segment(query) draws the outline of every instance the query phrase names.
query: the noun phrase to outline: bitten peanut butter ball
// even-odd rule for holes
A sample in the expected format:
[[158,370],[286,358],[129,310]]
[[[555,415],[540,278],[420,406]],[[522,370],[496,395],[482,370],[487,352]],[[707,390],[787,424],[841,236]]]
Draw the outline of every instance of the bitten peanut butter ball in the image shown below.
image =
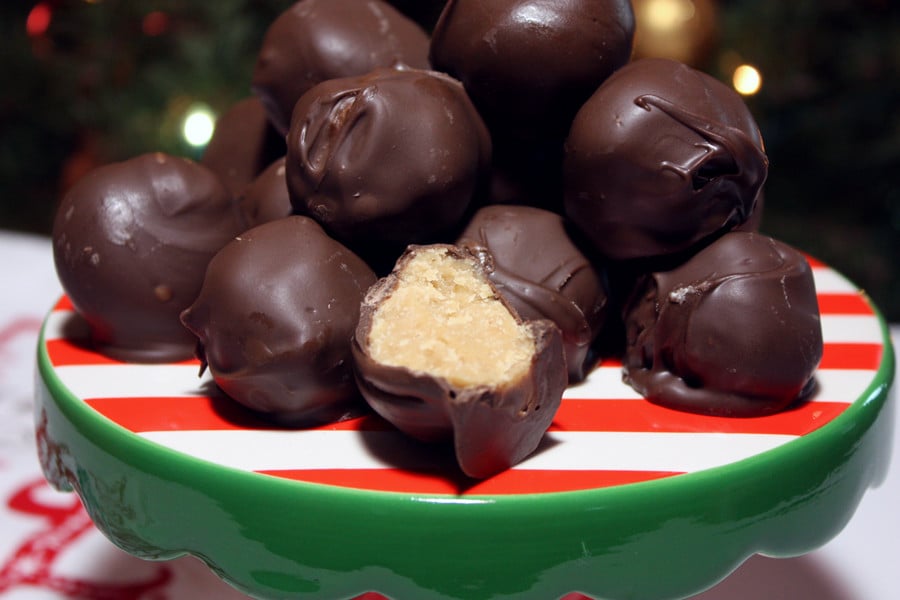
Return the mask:
[[315,221],[303,216],[291,216],[254,227],[227,244],[211,261],[197,300],[180,316],[184,324],[196,337],[200,358],[209,369],[217,385],[231,398],[277,423],[296,426],[328,422],[359,412],[359,406],[364,406],[353,382],[350,343],[358,321],[360,303],[367,289],[375,282],[375,275],[361,259],[329,237]]
[[56,271],[65,292],[89,326],[93,345],[100,351],[116,359],[134,362],[169,362],[191,358],[196,340],[179,323],[179,313],[197,298],[207,265],[213,255],[242,229],[229,191],[212,171],[193,161],[156,152],[97,168],[75,184],[63,198],[57,210],[52,234]]
[[566,141],[563,168],[565,213],[603,256],[615,260],[655,258],[693,250],[715,237],[748,221],[755,209],[755,203],[767,174],[768,163],[758,127],[745,103],[735,91],[709,75],[668,59],[641,59],[627,64],[605,81],[578,111]]
[[428,68],[428,36],[422,28],[391,5],[381,0],[301,0],[292,5],[273,21],[264,36],[253,74],[252,88],[265,106],[271,122],[282,135],[287,132],[295,103],[309,89],[326,80],[364,74],[376,68],[403,65],[415,68]]
[[400,258],[394,271],[370,289],[363,303],[353,346],[355,373],[362,394],[375,411],[408,435],[426,442],[452,441],[460,469],[471,478],[486,478],[520,462],[536,449],[559,407],[567,377],[561,333],[554,323],[547,320],[523,321],[492,285],[478,259],[467,249],[449,245],[413,246]]
[[389,251],[391,266],[407,244],[440,242],[451,231],[457,231],[477,195],[486,186],[492,146],[486,128],[458,81],[437,72],[409,69],[377,69],[366,75],[327,81],[308,91],[296,104],[289,136],[286,169],[289,194],[296,213],[311,215],[332,235],[367,259],[371,251]]
[[625,310],[627,345],[623,361],[625,381],[654,403],[680,410],[722,416],[744,417],[772,414],[807,396],[814,387],[814,373],[822,357],[823,345],[820,318],[813,274],[805,257],[791,247],[768,236],[749,232],[731,232],[721,237],[681,265],[670,270],[649,273],[640,280]]

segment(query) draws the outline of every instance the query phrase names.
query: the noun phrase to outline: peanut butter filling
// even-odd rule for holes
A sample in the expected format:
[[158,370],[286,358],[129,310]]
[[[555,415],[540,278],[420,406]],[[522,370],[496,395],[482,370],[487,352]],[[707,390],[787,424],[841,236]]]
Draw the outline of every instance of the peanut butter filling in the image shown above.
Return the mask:
[[469,387],[478,385],[497,386],[519,379],[528,371],[535,349],[535,343],[528,329],[518,322],[491,287],[476,262],[454,254],[443,248],[421,247],[404,265],[398,273],[398,281],[387,297],[382,299],[373,317],[368,339],[370,357],[385,365],[403,367],[441,377],[458,387]]

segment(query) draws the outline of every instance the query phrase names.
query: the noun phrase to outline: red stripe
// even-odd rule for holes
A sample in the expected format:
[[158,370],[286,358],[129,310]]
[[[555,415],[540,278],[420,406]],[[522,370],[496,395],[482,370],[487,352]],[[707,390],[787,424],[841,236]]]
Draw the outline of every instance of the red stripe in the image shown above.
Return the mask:
[[811,268],[825,268],[828,266],[824,262],[814,257],[804,253],[805,257]]
[[64,295],[59,299],[54,307],[54,310],[61,311],[73,311],[75,310],[74,306],[68,296]]
[[735,418],[707,416],[673,410],[640,400],[585,400],[565,399],[561,405],[549,431],[604,431],[627,432],[705,432],[751,434],[778,434],[802,436],[826,424],[844,411],[850,404],[845,402],[807,402],[770,416],[750,418]]
[[265,474],[288,479],[369,490],[408,493],[468,495],[490,495],[561,492],[601,488],[657,479],[680,474],[673,472],[642,471],[592,470],[565,471],[514,469],[508,470],[486,480],[478,481],[468,479],[460,473],[456,476],[434,473],[424,473],[392,468],[388,469],[355,469],[289,470],[259,471]]
[[85,399],[86,403],[99,413],[123,427],[133,432],[195,430],[219,430],[268,429],[275,428],[235,402],[225,398],[213,398],[202,396],[190,397],[145,397],[123,398],[99,398]]
[[[51,363],[55,366],[70,366],[113,365],[124,364],[120,361],[109,357],[91,347],[88,341],[83,339],[47,339],[46,344],[47,352]],[[199,368],[200,364],[199,360],[193,358],[177,362],[165,363],[167,365],[194,365]]]
[[598,360],[597,366],[602,366],[608,368],[622,368],[622,362],[621,357],[615,356],[611,356],[609,357],[603,357],[599,362]]
[[879,343],[825,343],[823,350],[823,355],[819,369],[857,369],[877,371],[881,365],[884,347]]
[[56,366],[87,365],[107,365],[120,364],[120,361],[108,357],[98,352],[89,346],[87,340],[67,339],[50,339],[45,342],[50,362]]
[[818,294],[818,302],[820,313],[828,315],[837,314],[870,315],[874,312],[862,292],[853,294],[829,293],[822,293]]

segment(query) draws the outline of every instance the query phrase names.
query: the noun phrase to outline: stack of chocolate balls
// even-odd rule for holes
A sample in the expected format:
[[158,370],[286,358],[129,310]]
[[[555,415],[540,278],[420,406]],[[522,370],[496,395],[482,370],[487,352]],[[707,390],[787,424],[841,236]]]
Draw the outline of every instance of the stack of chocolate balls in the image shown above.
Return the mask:
[[622,355],[624,380],[655,403],[720,416],[756,416],[780,410],[808,395],[823,346],[810,265],[796,250],[755,231],[768,165],[758,127],[739,95],[715,78],[665,58],[631,60],[634,14],[628,0],[586,0],[552,3],[529,0],[450,0],[428,31],[382,0],[299,0],[274,21],[262,41],[248,97],[223,116],[200,164],[155,154],[105,167],[75,186],[59,207],[54,232],[57,267],[65,290],[88,323],[97,349],[126,360],[179,360],[192,347],[229,397],[285,426],[306,427],[373,410],[407,434],[426,442],[451,443],[463,474],[486,478],[521,461],[534,451],[552,420],[566,386],[580,383],[611,348]]

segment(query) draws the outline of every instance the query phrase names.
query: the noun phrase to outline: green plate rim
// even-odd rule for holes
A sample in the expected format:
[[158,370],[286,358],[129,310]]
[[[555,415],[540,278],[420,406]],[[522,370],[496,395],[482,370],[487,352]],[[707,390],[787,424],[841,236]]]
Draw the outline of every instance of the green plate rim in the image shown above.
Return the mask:
[[[433,564],[426,560],[423,569],[407,564],[408,558],[381,557],[391,573],[367,574],[375,592],[403,594],[414,581],[417,598],[503,597],[503,589],[513,589],[511,597],[546,597],[547,589],[558,595],[577,590],[609,597],[678,598],[709,588],[755,552],[785,557],[805,553],[828,541],[847,523],[864,491],[878,483],[878,468],[867,468],[879,445],[870,439],[867,447],[864,439],[887,402],[894,377],[896,359],[887,325],[878,308],[865,296],[881,328],[883,349],[881,362],[865,392],[835,419],[809,434],[762,453],[726,465],[650,481],[587,490],[509,495],[482,495],[414,494],[359,489],[291,480],[220,465],[172,450],[135,434],[102,416],[76,397],[62,384],[50,363],[45,344],[45,323],[40,332],[37,356],[37,381],[67,420],[93,444],[139,470],[158,477],[196,480],[196,489],[254,489],[263,484],[275,503],[301,498],[306,507],[326,507],[346,516],[357,507],[365,506],[365,514],[391,515],[372,529],[378,535],[391,535],[391,527],[406,519],[421,523],[426,519],[440,519],[461,530],[453,532],[453,556],[463,556],[466,535],[497,535],[499,548],[508,550],[511,522],[558,517],[571,538],[582,524],[610,523],[598,513],[631,507],[653,512],[656,503],[670,499],[674,505],[647,522],[662,529],[637,532],[636,548],[647,548],[662,535],[673,536],[662,530],[691,503],[701,511],[716,505],[715,495],[723,481],[749,477],[764,486],[767,471],[799,473],[810,457],[835,451],[840,480],[825,471],[802,475],[795,498],[786,499],[786,509],[744,494],[733,511],[748,523],[735,533],[728,521],[698,524],[698,538],[710,533],[726,548],[718,559],[692,569],[664,586],[657,582],[635,583],[634,565],[625,568],[621,582],[593,581],[592,571],[602,575],[608,566],[591,548],[603,546],[602,532],[581,532],[583,555],[539,561],[524,549],[511,552],[544,566],[542,579],[525,594],[503,574],[476,590],[466,588],[453,573],[423,574]],[[140,557],[166,559],[189,553],[202,559],[225,580],[248,593],[276,597],[286,590],[302,595],[311,578],[268,578],[246,573],[236,574],[219,553],[201,539],[195,545],[155,547],[126,539],[103,523],[105,508],[82,490],[77,490],[93,519],[113,542]],[[830,524],[815,532],[791,531],[790,522],[807,520],[780,515],[803,515],[803,502],[822,502]],[[340,572],[347,582],[336,587],[348,594],[368,591],[344,571],[325,566],[325,572]],[[571,550],[572,540],[552,540],[545,545],[559,556]],[[666,558],[664,547],[656,557],[649,549],[640,570]],[[704,553],[703,539],[694,539],[689,532],[683,545]],[[643,523],[640,517],[629,516],[622,527]],[[685,570],[678,559],[672,565]],[[473,557],[488,552],[473,550]]]

